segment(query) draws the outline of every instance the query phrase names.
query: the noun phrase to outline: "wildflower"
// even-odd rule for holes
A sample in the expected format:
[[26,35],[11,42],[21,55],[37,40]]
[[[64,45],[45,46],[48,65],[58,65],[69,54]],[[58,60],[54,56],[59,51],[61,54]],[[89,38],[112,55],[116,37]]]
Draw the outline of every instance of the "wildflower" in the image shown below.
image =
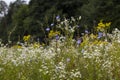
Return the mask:
[[98,42],[98,40],[96,40],[91,43],[94,45],[96,45]]
[[105,26],[105,25],[101,19],[100,23],[98,23],[98,27],[104,28]]
[[102,37],[103,37],[103,33],[102,32],[98,32],[98,39]]
[[78,19],[81,20],[81,16],[80,15]]
[[39,48],[40,46],[40,44],[36,42],[33,44],[34,49],[35,48]]
[[49,26],[54,26],[54,23],[53,23]]
[[102,41],[98,41],[97,45],[99,45],[103,43]]
[[103,23],[102,19],[99,24],[98,22],[97,30],[99,31],[103,31],[107,29],[108,29],[111,24],[111,22],[105,23]]
[[54,32],[55,31],[51,30],[48,35],[49,38],[53,37],[54,33]]
[[89,33],[88,30],[85,30],[85,33],[88,34]]
[[22,46],[18,45],[17,48],[22,48]]
[[93,39],[97,38],[97,36],[92,33],[91,35],[90,33],[90,38]]
[[56,40],[59,40],[59,35],[57,35],[55,36]]
[[31,40],[30,39],[31,35],[26,35],[28,36],[24,36],[23,39],[25,41]]
[[60,16],[58,16],[60,15],[56,16],[56,20],[59,21],[60,21]]
[[109,22],[105,24],[107,28],[108,27],[111,25],[111,22]]
[[78,39],[77,42],[78,46],[82,41],[81,39]]
[[56,20],[60,19],[60,18],[59,14],[57,17],[56,15]]
[[103,33],[103,37],[107,36],[105,35],[107,34]]
[[105,45],[109,43],[107,41],[103,41],[104,46]]
[[54,31],[52,29],[48,35],[49,38],[55,37],[56,35],[60,35],[60,32],[58,31]]
[[47,29],[46,27],[46,31],[50,31],[50,30],[49,26]]
[[15,48],[19,49],[23,47],[20,45],[15,45],[11,47]]
[[73,17],[71,17],[71,20],[75,22],[75,18]]

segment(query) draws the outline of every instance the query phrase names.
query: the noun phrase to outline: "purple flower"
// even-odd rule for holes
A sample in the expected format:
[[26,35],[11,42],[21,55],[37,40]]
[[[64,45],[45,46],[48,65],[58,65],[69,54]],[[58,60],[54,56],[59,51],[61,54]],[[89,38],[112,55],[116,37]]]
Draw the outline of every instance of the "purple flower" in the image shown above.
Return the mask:
[[55,36],[56,40],[59,40],[59,35],[57,35]]
[[46,27],[46,31],[50,31],[50,30],[49,26],[47,29]]
[[89,33],[88,30],[85,30],[85,33],[88,34]]
[[81,39],[78,39],[77,42],[78,46],[82,41]]
[[60,18],[59,14],[57,17],[56,15],[56,20],[59,20]]
[[54,26],[54,23],[53,23],[49,26]]
[[98,39],[102,37],[103,37],[103,33],[102,32],[98,32]]

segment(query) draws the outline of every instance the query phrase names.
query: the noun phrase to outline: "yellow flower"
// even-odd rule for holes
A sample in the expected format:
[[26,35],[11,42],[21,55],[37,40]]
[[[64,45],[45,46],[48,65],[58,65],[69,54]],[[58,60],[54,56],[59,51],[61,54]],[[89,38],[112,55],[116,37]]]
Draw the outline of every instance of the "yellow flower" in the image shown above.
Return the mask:
[[111,22],[105,23],[104,24],[102,20],[101,19],[99,24],[98,22],[97,31],[103,31],[107,29],[108,29],[111,24]]
[[97,45],[103,44],[102,43],[102,41],[98,41]]
[[105,45],[109,43],[110,42],[104,41],[103,42],[104,46]]
[[15,48],[19,48],[19,49],[23,47],[19,45],[15,45],[11,47]]
[[102,44],[105,45],[109,43],[106,41],[100,41],[96,40],[91,44],[96,45],[100,45]]
[[97,35],[95,35],[92,33],[91,35],[90,33],[90,38],[93,39],[97,38]]
[[98,40],[96,40],[91,44],[95,45],[98,44]]
[[105,24],[102,22],[102,19],[99,24],[98,22],[97,30],[101,30],[105,28]]
[[109,22],[105,24],[107,28],[108,27],[111,25],[111,22]]
[[22,46],[18,45],[17,48],[22,48]]
[[60,32],[58,31],[54,31],[52,29],[48,35],[49,38],[51,38],[57,35],[60,35]]
[[34,49],[35,48],[39,48],[40,46],[40,44],[36,42],[33,44]]
[[23,39],[25,41],[31,40],[30,39],[31,35],[26,35],[28,36],[24,36]]
[[98,27],[105,28],[105,24],[101,21],[102,22],[98,23]]

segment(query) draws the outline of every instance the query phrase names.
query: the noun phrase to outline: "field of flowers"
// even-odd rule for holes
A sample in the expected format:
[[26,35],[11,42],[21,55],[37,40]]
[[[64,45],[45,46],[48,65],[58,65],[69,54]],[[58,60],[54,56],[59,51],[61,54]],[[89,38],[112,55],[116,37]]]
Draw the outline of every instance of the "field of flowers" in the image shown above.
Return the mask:
[[[3,44],[1,40],[0,45],[0,80],[119,80],[120,78],[120,32],[118,29],[114,29],[112,33],[111,34],[107,33],[107,29],[109,28],[111,23],[109,22],[104,24],[101,20],[100,22],[96,28],[96,33],[92,33],[87,30],[86,29],[84,33],[82,33],[82,37],[78,36],[75,40],[74,37],[73,39],[74,33],[78,28],[80,28],[77,23],[81,18],[81,17],[74,19],[73,17],[70,19],[64,19],[63,21],[59,21],[59,17],[56,18],[59,22],[57,25],[51,24],[51,26],[56,26],[56,31],[49,27],[45,29],[48,31],[49,45],[40,44],[39,42],[30,42],[30,35],[26,36],[23,37],[24,41],[24,43],[19,42],[15,45],[11,47],[6,47],[9,45],[7,44]],[[63,33],[60,32],[62,31]]]

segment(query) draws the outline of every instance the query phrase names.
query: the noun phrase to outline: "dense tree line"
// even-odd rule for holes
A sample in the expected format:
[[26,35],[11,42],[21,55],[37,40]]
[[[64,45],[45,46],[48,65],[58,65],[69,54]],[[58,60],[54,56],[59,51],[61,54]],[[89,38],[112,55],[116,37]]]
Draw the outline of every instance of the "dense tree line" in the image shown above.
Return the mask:
[[[103,19],[105,21],[111,21],[112,23],[111,27],[110,31],[111,30],[116,27],[120,29],[120,7],[120,1],[118,0],[30,0],[29,4],[26,4],[24,0],[17,0],[9,5],[7,8],[5,2],[4,5],[2,0],[0,2],[0,13],[3,14],[4,12],[4,16],[0,19],[0,38],[4,40],[4,42],[7,42],[8,40],[17,41],[22,40],[23,36],[28,34],[32,35],[36,38],[38,37],[42,38],[45,37],[45,32],[42,30],[45,30],[46,27],[50,26],[51,23],[55,23],[55,17],[59,14],[61,18],[65,17],[69,18],[72,16],[76,17],[81,16],[82,16],[81,22],[79,24],[81,27],[81,33],[84,29],[88,28],[87,29],[91,30],[96,26],[99,21],[99,20]],[[7,9],[7,14],[6,12],[5,8],[6,9]]]

